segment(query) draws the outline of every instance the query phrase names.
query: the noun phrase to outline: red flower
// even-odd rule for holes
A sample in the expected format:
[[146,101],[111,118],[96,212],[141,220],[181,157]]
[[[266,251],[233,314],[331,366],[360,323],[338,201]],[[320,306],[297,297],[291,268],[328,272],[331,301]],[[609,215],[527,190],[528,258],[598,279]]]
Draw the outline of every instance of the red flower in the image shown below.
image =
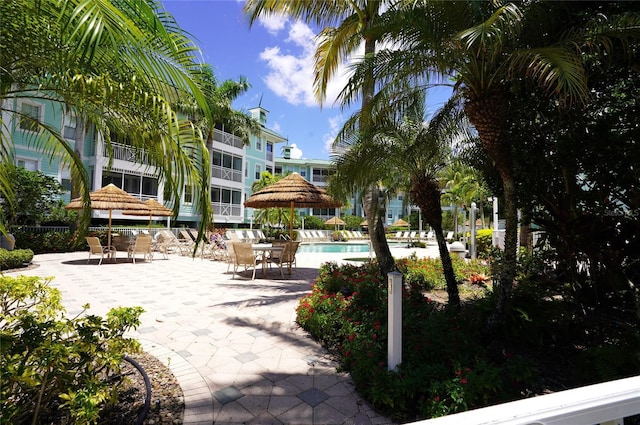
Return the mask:
[[465,383],[466,385],[468,381],[467,378],[462,378],[460,381],[460,383],[464,385]]
[[350,334],[348,338],[349,338],[349,341],[353,341],[355,338],[355,334]]
[[434,398],[434,402],[440,402],[440,396],[438,395],[437,394]]

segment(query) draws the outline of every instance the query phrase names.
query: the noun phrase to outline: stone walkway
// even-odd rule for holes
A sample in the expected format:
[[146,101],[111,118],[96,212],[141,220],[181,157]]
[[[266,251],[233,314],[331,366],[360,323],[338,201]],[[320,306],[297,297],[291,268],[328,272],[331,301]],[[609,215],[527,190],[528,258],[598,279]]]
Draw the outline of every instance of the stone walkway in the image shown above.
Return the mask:
[[[52,285],[62,291],[64,304],[70,316],[80,313],[84,304],[90,304],[90,314],[104,315],[110,308],[120,306],[142,306],[146,312],[141,315],[141,325],[132,335],[142,343],[145,350],[169,366],[179,381],[185,396],[184,425],[279,424],[295,425],[338,424],[392,424],[390,420],[377,414],[358,394],[349,375],[336,372],[336,364],[322,347],[295,324],[295,309],[299,299],[309,292],[319,265],[327,260],[339,262],[354,254],[297,254],[298,268],[282,280],[275,268],[265,277],[259,269],[255,280],[242,276],[233,279],[226,263],[172,255],[165,259],[158,253],[152,262],[129,263],[121,252],[115,264],[106,261],[100,266],[95,258],[87,265],[87,252],[36,255],[34,261],[39,267],[19,273],[24,275],[53,276]],[[416,249],[399,251],[394,248],[394,255],[408,255]],[[434,255],[432,250],[418,250],[419,256]]]

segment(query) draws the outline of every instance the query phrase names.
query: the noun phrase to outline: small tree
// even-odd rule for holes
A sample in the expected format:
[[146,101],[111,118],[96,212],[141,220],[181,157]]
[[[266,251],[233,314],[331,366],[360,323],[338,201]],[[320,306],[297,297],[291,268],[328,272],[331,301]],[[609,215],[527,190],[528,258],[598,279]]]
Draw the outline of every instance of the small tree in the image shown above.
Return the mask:
[[62,188],[55,178],[46,175],[39,171],[30,171],[20,167],[14,167],[9,173],[15,195],[14,203],[10,204],[4,196],[0,192],[0,205],[2,209],[2,215],[7,225],[34,225],[42,223],[56,207],[62,193]]

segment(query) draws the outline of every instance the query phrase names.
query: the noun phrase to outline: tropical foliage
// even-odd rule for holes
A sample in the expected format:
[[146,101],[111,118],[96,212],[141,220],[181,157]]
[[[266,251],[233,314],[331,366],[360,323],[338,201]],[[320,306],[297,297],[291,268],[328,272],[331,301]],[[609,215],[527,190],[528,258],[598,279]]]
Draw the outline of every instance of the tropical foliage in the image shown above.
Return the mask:
[[[3,112],[0,124],[4,127],[12,123],[4,121],[7,111],[14,113],[18,120],[32,129],[30,141],[33,147],[48,156],[59,158],[64,166],[70,169],[75,192],[89,200],[88,175],[81,161],[82,143],[89,125],[104,135],[108,153],[112,152],[111,134],[129,139],[133,146],[146,150],[157,167],[158,178],[164,180],[166,192],[174,199],[179,199],[186,183],[196,189],[195,198],[203,217],[209,217],[209,156],[199,130],[187,119],[181,118],[177,112],[178,102],[196,104],[207,116],[209,108],[200,86],[202,69],[198,64],[198,50],[169,14],[163,11],[159,2],[142,0],[117,1],[105,0],[82,0],[46,1],[9,0],[0,4],[0,47],[2,67],[0,71],[0,106]],[[16,108],[16,99],[35,98],[59,104],[68,116],[76,119],[79,126],[75,143],[67,140],[57,129]],[[7,164],[13,164],[12,142],[7,139],[8,132],[3,131],[0,155],[0,191],[11,204],[14,198],[13,187],[9,184]],[[89,214],[84,214],[84,225],[88,224]]]
[[90,315],[67,318],[61,303],[61,293],[49,285],[50,281],[37,277],[21,276],[16,278],[1,276],[0,281],[0,322],[2,347],[0,365],[0,377],[3,383],[1,388],[0,405],[2,423],[23,424],[40,423],[43,418],[61,418],[60,422],[73,423],[97,423],[101,409],[110,403],[117,403],[117,385],[123,381],[118,376],[124,354],[139,350],[138,342],[124,336],[126,332],[139,326],[139,317],[143,311],[140,307],[116,308],[109,311],[105,318]]

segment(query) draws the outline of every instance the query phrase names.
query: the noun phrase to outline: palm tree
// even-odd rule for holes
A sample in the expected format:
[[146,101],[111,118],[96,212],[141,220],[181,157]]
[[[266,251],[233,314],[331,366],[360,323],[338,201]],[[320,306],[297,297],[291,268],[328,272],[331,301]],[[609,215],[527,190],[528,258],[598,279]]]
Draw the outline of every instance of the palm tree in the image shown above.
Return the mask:
[[[290,210],[286,208],[261,208],[254,214],[254,222],[266,225],[278,223],[280,225],[284,223],[289,224],[290,218]],[[260,174],[260,179],[253,182],[251,189],[253,194],[254,193],[280,180],[280,176],[274,176],[266,170]]]
[[[319,42],[315,55],[315,70],[314,85],[316,97],[321,103],[325,100],[327,84],[335,74],[340,64],[354,54],[364,42],[364,60],[374,54],[380,33],[376,31],[384,1],[378,0],[297,1],[283,0],[247,0],[244,11],[248,14],[252,25],[259,17],[271,15],[282,15],[312,23],[324,29],[318,35]],[[363,198],[372,245],[382,272],[386,273],[396,267],[388,245],[384,228],[382,209],[378,203],[378,185],[363,188]],[[360,94],[363,110],[371,100],[375,92],[375,82],[372,72],[366,75]],[[373,133],[371,118],[362,113],[357,131],[361,134],[358,140],[367,141]]]
[[[158,167],[158,178],[167,181],[166,187],[177,200],[187,182],[200,192],[198,207],[205,218],[209,216],[208,187],[209,156],[200,133],[189,121],[178,116],[174,104],[180,98],[191,97],[204,112],[209,109],[199,85],[197,58],[198,50],[169,14],[163,11],[159,2],[144,0],[132,0],[125,3],[108,0],[46,0],[35,2],[27,0],[7,0],[0,4],[2,66],[0,70],[0,125],[4,127],[5,111],[39,129],[40,135],[33,140],[33,145],[44,153],[61,159],[62,163],[70,168],[75,187],[88,203],[89,195],[89,181],[80,156],[81,146],[72,146],[56,129],[14,110],[13,99],[36,96],[60,105],[60,109],[77,117],[79,130],[91,126],[104,135],[107,153],[112,154],[110,133],[126,138],[136,147],[144,148]],[[12,144],[3,130],[0,134],[1,142],[0,181],[6,182],[6,164],[13,162]],[[0,189],[11,200],[11,186],[2,184]],[[77,137],[81,143],[85,133]],[[90,217],[85,213],[85,225]]]
[[422,93],[416,92],[413,100],[403,116],[389,116],[378,120],[378,131],[372,142],[356,145],[355,149],[348,150],[337,160],[338,166],[337,181],[350,180],[354,178],[365,178],[375,170],[377,174],[394,176],[396,181],[391,183],[397,189],[403,189],[420,209],[423,217],[433,230],[437,241],[447,287],[448,307],[457,308],[461,304],[456,280],[442,225],[442,216],[440,183],[438,179],[439,173],[451,159],[451,141],[472,138],[469,124],[465,123],[464,116],[456,106],[454,98],[427,123],[425,116],[425,99]]
[[392,10],[387,16],[390,20],[404,25],[389,25],[387,36],[395,41],[394,48],[377,52],[375,59],[365,62],[354,74],[345,92],[346,97],[367,87],[367,76],[373,72],[385,92],[401,93],[409,86],[431,87],[435,84],[453,83],[454,94],[464,97],[464,109],[470,121],[476,129],[481,143],[500,176],[504,197],[503,211],[506,225],[505,250],[500,274],[495,288],[497,321],[507,311],[516,269],[517,222],[516,188],[512,155],[512,140],[507,138],[506,124],[509,117],[510,85],[518,83],[522,78],[534,80],[567,106],[588,96],[587,80],[582,57],[584,51],[606,52],[615,45],[612,40],[637,35],[638,18],[603,16],[600,10],[594,10],[592,22],[586,22],[583,17],[569,29],[564,18],[570,15],[574,6],[574,2],[535,2],[515,3],[462,1],[448,2],[425,0],[409,0],[405,7]]

